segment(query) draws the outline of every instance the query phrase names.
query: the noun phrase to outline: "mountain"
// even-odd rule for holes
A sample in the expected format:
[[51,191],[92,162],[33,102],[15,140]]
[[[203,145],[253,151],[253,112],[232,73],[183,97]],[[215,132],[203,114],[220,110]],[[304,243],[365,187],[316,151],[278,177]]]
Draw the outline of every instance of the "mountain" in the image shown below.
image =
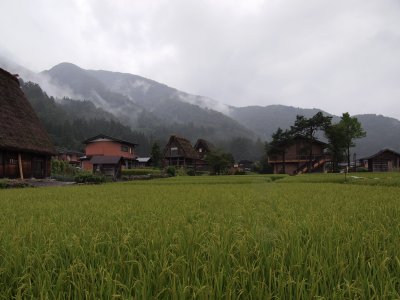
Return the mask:
[[115,116],[97,107],[92,103],[88,101],[80,101],[69,99],[60,99],[57,101],[52,97],[50,97],[43,91],[39,85],[31,82],[23,82],[21,79],[21,88],[27,98],[47,131],[50,137],[55,145],[71,149],[79,150],[83,150],[83,146],[82,141],[101,133],[123,139],[133,141],[139,144],[137,151],[140,155],[149,155],[151,147],[151,141],[140,132],[133,131],[130,127],[122,125]]
[[[279,127],[284,128],[290,128],[298,114],[310,117],[321,110],[316,108],[308,109],[280,105],[237,107],[223,105],[212,99],[186,93],[149,79],[137,75],[115,72],[96,70],[86,70],[69,63],[61,63],[46,71],[35,73],[15,64],[9,62],[0,57],[0,66],[6,65],[11,72],[18,73],[24,78],[39,83],[48,94],[56,96],[55,101],[62,104],[67,114],[74,115],[84,118],[94,116],[106,120],[118,121],[134,130],[142,133],[154,140],[164,141],[173,133],[187,137],[193,142],[199,137],[206,138],[225,149],[236,152],[236,157],[240,157],[240,153],[251,153],[246,149],[237,150],[246,142],[248,149],[252,147],[250,141],[259,138],[263,141],[270,140],[272,133]],[[356,141],[357,146],[353,149],[358,157],[367,156],[383,148],[389,148],[400,152],[400,142],[397,142],[400,135],[400,121],[392,118],[372,114],[355,116],[360,120],[363,127],[367,132],[367,137]],[[68,99],[60,100],[65,96],[86,101],[79,103],[72,102],[72,107],[68,109]],[[338,122],[340,118],[331,114],[334,122]],[[261,144],[257,141],[258,149]],[[327,111],[323,114],[330,115]],[[252,157],[257,157],[253,152]]]
[[[232,107],[229,115],[253,131],[264,140],[270,140],[272,134],[279,126],[283,129],[289,129],[294,122],[297,115],[302,115],[308,118],[314,115],[321,110],[317,109],[309,109],[299,108],[281,105],[272,105],[263,107],[259,106],[239,107]],[[351,153],[355,153],[358,158],[368,156],[375,153],[384,148],[389,148],[394,150],[400,152],[400,121],[396,119],[374,114],[354,115],[360,122],[363,128],[367,133],[366,137],[355,141],[356,145]],[[326,115],[332,116],[332,122],[336,123],[340,121],[340,117],[321,111]],[[321,134],[320,139],[325,140]]]
[[[306,109],[280,105],[271,105],[267,106],[231,107],[229,114],[230,116],[253,131],[264,140],[270,140],[271,136],[279,126],[283,129],[290,128],[296,118],[297,115],[302,115],[308,118],[311,117],[321,110],[317,109]],[[323,114],[331,115],[325,112]]]
[[353,153],[356,153],[358,159],[360,158],[371,155],[377,152],[382,149],[387,148],[400,152],[400,121],[396,119],[392,118],[374,114],[365,114],[363,115],[355,115],[362,125],[362,126],[367,133],[366,137],[356,141],[356,146],[354,149]]
[[106,71],[86,70],[69,63],[62,63],[41,73],[49,78],[52,84],[71,91],[80,98],[92,101],[97,106],[121,118],[121,121],[134,128],[153,135],[157,135],[164,132],[183,134],[190,134],[192,139],[199,137],[203,134],[207,134],[208,138],[212,140],[225,139],[236,137],[254,137],[253,132],[234,120],[220,112],[200,106],[192,103],[209,103],[213,100],[204,97],[190,95],[154,81],[136,75]]

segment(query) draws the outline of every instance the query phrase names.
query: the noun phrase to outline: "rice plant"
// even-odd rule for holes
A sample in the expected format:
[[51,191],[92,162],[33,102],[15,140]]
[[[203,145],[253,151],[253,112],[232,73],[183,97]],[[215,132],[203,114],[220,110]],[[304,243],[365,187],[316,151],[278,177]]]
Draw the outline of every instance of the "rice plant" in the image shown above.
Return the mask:
[[0,190],[0,299],[23,298],[91,299],[106,298],[165,299],[208,298],[301,299],[392,299],[400,297],[400,222],[399,189],[395,187],[334,183],[297,182],[288,177],[276,180],[268,176],[203,177],[185,177],[136,182],[114,183],[97,186],[78,186],[28,189]]

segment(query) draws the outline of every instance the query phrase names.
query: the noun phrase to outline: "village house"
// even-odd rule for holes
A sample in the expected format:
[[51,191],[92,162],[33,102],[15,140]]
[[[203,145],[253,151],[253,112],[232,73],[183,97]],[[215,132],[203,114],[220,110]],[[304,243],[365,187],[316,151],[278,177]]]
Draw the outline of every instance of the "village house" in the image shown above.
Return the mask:
[[210,171],[210,167],[205,159],[208,153],[215,150],[215,148],[213,144],[208,141],[204,139],[198,139],[195,144],[194,149],[196,151],[199,158],[196,163],[196,171],[200,171],[204,172],[206,171]]
[[134,166],[140,168],[151,167],[153,162],[152,157],[137,157],[136,162],[135,160]]
[[55,154],[55,150],[49,137],[32,107],[21,90],[18,79],[13,75],[6,71],[0,68],[0,178],[45,178],[50,176],[51,168],[51,156]]
[[85,156],[81,158],[82,164],[82,168],[89,171],[98,172],[114,178],[120,177],[122,168],[126,168],[129,169],[133,167],[136,159],[135,151],[136,143],[131,142],[108,136],[103,134],[97,135],[82,142],[86,145],[85,150]]
[[199,158],[202,159],[204,159],[207,154],[215,149],[214,145],[208,141],[204,139],[198,139],[195,144],[194,149],[197,153]]
[[57,155],[54,156],[55,159],[68,162],[69,164],[74,166],[79,167],[81,163],[80,159],[83,155],[84,157],[84,153],[79,151],[71,150],[61,147],[56,147],[55,150],[56,148]]
[[163,151],[164,163],[170,166],[194,167],[195,168],[199,161],[199,157],[197,152],[195,151],[190,142],[186,139],[182,137],[178,137],[177,135],[171,135],[169,140]]
[[360,159],[360,166],[367,168],[371,172],[385,172],[396,171],[400,170],[400,154],[390,149],[384,149],[370,156]]
[[[330,161],[330,157],[325,152],[327,144],[317,140],[310,141],[300,136],[294,138],[292,142],[285,149],[285,153],[270,155],[268,158],[268,162],[273,168],[274,175],[284,173],[292,175],[297,174],[313,172],[324,172],[326,168],[326,164]],[[310,144],[312,150],[310,155]]]

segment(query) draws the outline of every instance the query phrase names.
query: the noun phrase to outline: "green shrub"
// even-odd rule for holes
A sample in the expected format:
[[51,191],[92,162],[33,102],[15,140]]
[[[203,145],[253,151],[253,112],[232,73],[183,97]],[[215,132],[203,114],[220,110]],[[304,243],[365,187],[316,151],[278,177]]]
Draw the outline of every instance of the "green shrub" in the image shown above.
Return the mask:
[[235,170],[234,175],[246,175],[246,172],[242,170]]
[[100,184],[106,182],[106,180],[105,176],[91,173],[89,172],[82,172],[80,173],[74,177],[74,181],[77,183],[85,183]]
[[169,166],[168,168],[167,166],[166,172],[168,176],[172,177],[176,176],[176,171],[175,167],[171,166]]
[[75,176],[81,172],[82,172],[80,169],[70,164],[66,161],[52,159],[51,164],[51,177],[56,180],[61,181],[73,181]]
[[24,181],[17,180],[3,179],[1,180],[0,181],[0,189],[17,188],[33,187],[32,186],[32,185]]
[[124,169],[121,171],[121,175],[124,176],[133,176],[150,175],[160,175],[161,173],[162,172],[158,169],[148,168],[137,168],[133,169]]
[[189,170],[185,173],[189,176],[195,176],[196,174],[195,170],[191,169]]

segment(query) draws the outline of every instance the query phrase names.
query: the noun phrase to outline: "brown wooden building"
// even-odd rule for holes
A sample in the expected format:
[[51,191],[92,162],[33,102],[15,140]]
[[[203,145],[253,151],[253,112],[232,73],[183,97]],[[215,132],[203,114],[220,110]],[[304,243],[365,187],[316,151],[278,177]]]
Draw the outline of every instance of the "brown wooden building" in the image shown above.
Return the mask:
[[[276,174],[285,173],[291,175],[312,172],[321,172],[325,171],[326,164],[331,158],[325,154],[325,151],[327,144],[317,140],[310,141],[307,139],[300,137],[295,137],[292,143],[286,147],[284,154],[269,155],[268,160],[269,164],[273,167],[273,172]],[[310,157],[310,144],[312,148],[312,153]]]
[[373,172],[381,172],[400,171],[400,154],[390,149],[384,149],[370,156],[360,159],[361,164],[368,168],[368,171]]
[[194,149],[197,153],[199,158],[202,159],[210,152],[215,149],[214,145],[208,141],[204,139],[198,139],[194,147]]
[[35,112],[20,88],[19,81],[15,76],[0,68],[0,178],[44,178],[50,176],[51,168],[50,164],[52,155],[56,154],[54,148],[46,131],[40,122]]
[[84,153],[79,151],[71,150],[61,147],[56,147],[56,150],[57,154],[55,157],[55,159],[63,161],[67,161],[70,165],[79,166],[80,166],[81,162],[80,159],[83,155],[84,157]]
[[186,139],[182,137],[178,137],[177,135],[171,135],[169,140],[163,151],[164,161],[166,165],[174,166],[191,167],[196,167],[199,161],[199,157],[197,152],[195,151],[190,142]]

